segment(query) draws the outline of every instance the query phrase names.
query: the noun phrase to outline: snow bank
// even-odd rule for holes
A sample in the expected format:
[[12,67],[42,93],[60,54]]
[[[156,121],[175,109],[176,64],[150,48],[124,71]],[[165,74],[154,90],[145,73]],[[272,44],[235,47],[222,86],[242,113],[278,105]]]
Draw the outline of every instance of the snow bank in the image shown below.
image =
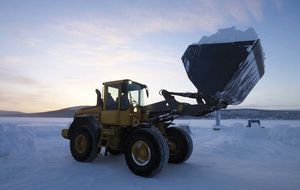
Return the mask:
[[13,124],[1,124],[0,122],[0,158],[12,155],[13,154],[20,154],[18,153],[25,154],[30,154],[35,151],[35,136],[34,132],[32,128],[25,128],[19,127]]
[[218,32],[210,36],[203,36],[199,42],[196,44],[202,44],[221,43],[231,42],[242,41],[246,41],[257,40],[258,38],[258,36],[256,32],[253,28],[248,28],[248,29],[244,31],[238,30],[234,27],[229,28],[219,29]]
[[[274,144],[279,143],[283,145],[292,146],[298,146],[300,149],[300,128],[298,127],[291,127],[288,125],[280,125],[269,128],[253,127],[249,128],[240,123],[236,123],[231,126],[224,129],[226,132],[228,136],[234,136],[234,138],[239,138],[241,142],[244,141],[250,144],[254,144],[258,141],[264,141],[264,144]],[[253,142],[249,143],[249,141]]]

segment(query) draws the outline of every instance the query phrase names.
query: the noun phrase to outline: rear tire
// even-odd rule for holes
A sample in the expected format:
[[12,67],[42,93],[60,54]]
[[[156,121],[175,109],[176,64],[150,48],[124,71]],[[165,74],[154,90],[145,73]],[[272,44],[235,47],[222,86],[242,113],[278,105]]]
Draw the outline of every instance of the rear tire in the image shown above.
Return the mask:
[[174,163],[178,164],[183,162],[187,160],[191,156],[193,149],[193,143],[190,135],[184,130],[180,128],[174,127],[170,127],[166,129],[167,139],[168,137],[169,151],[169,163]]
[[125,156],[126,162],[130,170],[137,175],[148,177],[153,176],[159,172],[168,162],[169,154],[167,142],[159,130],[155,128],[140,128],[133,131],[131,135],[126,139]]
[[90,162],[94,160],[97,155],[97,153],[98,149],[97,144],[99,137],[100,134],[93,132],[88,124],[85,124],[74,129],[73,133],[71,134],[70,143],[70,147],[71,153],[74,159],[81,162]]

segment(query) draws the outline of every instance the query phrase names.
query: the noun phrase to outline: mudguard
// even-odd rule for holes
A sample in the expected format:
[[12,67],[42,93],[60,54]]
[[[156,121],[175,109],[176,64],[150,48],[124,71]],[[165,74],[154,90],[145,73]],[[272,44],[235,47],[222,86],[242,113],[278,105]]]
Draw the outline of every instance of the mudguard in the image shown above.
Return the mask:
[[89,125],[91,130],[93,130],[94,133],[98,133],[101,132],[102,126],[97,121],[94,116],[78,116],[80,117],[75,117],[69,128],[68,133],[68,138],[70,139],[73,132],[76,128],[85,124],[87,124]]

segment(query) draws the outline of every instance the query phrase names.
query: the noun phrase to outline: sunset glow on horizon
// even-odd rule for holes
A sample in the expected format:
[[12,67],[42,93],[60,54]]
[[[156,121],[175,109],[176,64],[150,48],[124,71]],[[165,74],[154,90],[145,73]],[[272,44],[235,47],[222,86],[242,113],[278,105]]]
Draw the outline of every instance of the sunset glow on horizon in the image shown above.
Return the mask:
[[199,41],[202,36],[214,34],[219,29],[233,26],[242,30],[252,27],[256,30],[262,42],[265,54],[266,74],[242,104],[233,108],[288,109],[300,109],[300,74],[299,54],[300,44],[300,3],[296,1],[266,0],[224,0],[156,1],[100,1],[95,0],[55,1],[46,0],[42,1],[29,0],[29,1],[5,0],[0,2],[0,110],[32,112],[46,111],[81,105],[96,105],[96,99],[95,88],[102,89],[102,82],[127,78],[148,85],[150,91],[149,104],[164,99],[158,93],[160,89],[183,92],[196,92],[195,88],[186,75],[181,59],[182,55],[189,44]]

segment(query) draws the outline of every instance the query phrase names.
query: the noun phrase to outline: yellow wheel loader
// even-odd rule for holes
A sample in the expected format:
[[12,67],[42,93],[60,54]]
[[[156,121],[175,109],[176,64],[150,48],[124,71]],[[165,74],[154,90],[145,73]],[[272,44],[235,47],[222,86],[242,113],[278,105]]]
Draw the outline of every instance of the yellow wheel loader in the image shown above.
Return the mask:
[[[252,41],[218,44],[190,45],[182,57],[186,71],[190,79],[197,88],[199,92],[193,93],[170,92],[162,89],[159,93],[164,97],[163,101],[148,105],[144,105],[144,97],[148,95],[148,89],[146,85],[127,79],[108,82],[103,83],[103,91],[96,90],[97,95],[97,105],[77,110],[70,128],[62,130],[62,136],[70,141],[70,147],[71,153],[75,160],[82,162],[91,162],[103,148],[112,155],[123,154],[129,169],[135,174],[146,177],[156,175],[168,162],[178,164],[184,162],[190,157],[193,150],[193,143],[190,134],[181,128],[174,126],[173,119],[182,116],[203,116],[211,112],[225,108],[230,104],[237,104],[242,102],[264,73],[263,54],[259,40]],[[197,103],[193,105],[175,100],[175,96],[179,96],[196,99]]]

